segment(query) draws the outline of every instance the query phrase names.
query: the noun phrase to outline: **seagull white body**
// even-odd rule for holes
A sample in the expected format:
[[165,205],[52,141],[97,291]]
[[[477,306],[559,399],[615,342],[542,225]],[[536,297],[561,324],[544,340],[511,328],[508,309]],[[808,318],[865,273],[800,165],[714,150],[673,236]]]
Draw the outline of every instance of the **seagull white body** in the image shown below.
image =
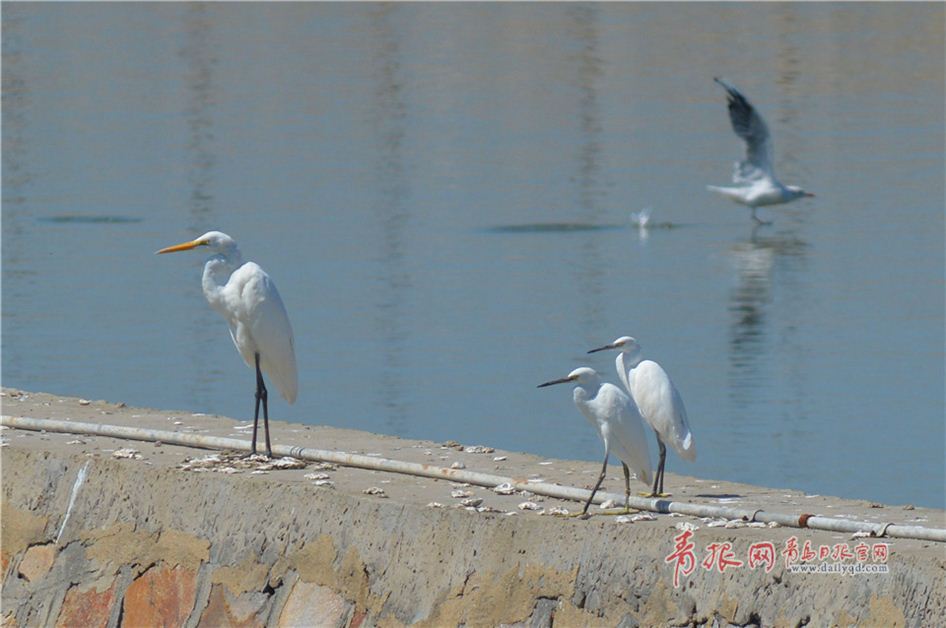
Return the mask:
[[587,367],[582,367],[572,371],[567,377],[542,384],[538,387],[574,382],[573,399],[576,407],[596,429],[604,444],[605,450],[604,464],[598,482],[584,508],[586,512],[605,475],[609,455],[613,453],[623,462],[627,492],[629,496],[629,469],[635,473],[638,480],[649,486],[651,474],[651,462],[642,418],[631,398],[618,387],[602,381],[597,372]]
[[642,359],[640,346],[634,338],[624,335],[608,345],[589,351],[591,353],[611,349],[619,349],[615,364],[619,378],[631,397],[644,421],[653,429],[657,436],[660,455],[657,472],[655,484],[653,494],[663,493],[663,472],[665,461],[665,444],[670,444],[680,457],[691,462],[696,458],[695,442],[689,426],[686,410],[681,396],[666,371],[655,361]]
[[256,426],[260,401],[262,400],[266,427],[267,453],[271,453],[268,434],[268,408],[265,388],[260,371],[268,376],[289,404],[295,402],[298,387],[293,335],[287,312],[275,284],[266,272],[254,262],[243,263],[241,254],[235,241],[223,232],[211,231],[192,241],[161,249],[158,253],[178,252],[205,246],[214,254],[205,263],[202,276],[202,290],[210,306],[226,320],[234,344],[247,365],[257,370],[257,416],[254,420],[253,451],[256,447]]
[[742,161],[735,163],[733,173],[733,186],[706,186],[710,190],[720,194],[737,203],[750,207],[754,221],[762,222],[756,215],[756,207],[787,203],[801,198],[815,196],[799,187],[783,184],[776,178],[772,161],[772,142],[766,123],[762,117],[745,97],[732,85],[718,78],[713,79],[727,91],[730,119],[734,132],[746,143],[746,158]]

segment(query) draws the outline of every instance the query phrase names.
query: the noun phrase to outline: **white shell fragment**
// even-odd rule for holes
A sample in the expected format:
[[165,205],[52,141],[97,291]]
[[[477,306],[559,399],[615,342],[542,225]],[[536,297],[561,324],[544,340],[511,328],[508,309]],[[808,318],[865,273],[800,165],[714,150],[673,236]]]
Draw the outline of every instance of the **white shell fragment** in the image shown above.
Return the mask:
[[547,510],[543,510],[540,514],[546,515],[561,516],[567,516],[570,514],[568,509],[560,507],[553,507]]
[[458,489],[451,491],[451,497],[459,499],[468,498],[472,496],[472,493],[468,491]]
[[260,475],[272,470],[294,469],[306,467],[306,463],[295,458],[287,457],[271,459],[261,454],[247,456],[238,452],[228,451],[226,452],[219,452],[196,458],[187,458],[176,467],[181,470],[200,472],[211,471],[231,474],[249,470],[252,474]]
[[484,499],[476,497],[469,497],[471,498],[463,499],[460,503],[460,505],[466,507],[477,507],[481,505]]
[[514,494],[517,490],[508,482],[497,485],[491,490],[497,494],[504,495],[509,495]]
[[79,405],[86,406],[90,405],[90,400],[85,399],[81,399],[78,401]]
[[431,508],[445,508],[444,504],[437,502],[429,502],[426,506],[426,507]]
[[675,528],[681,531],[694,531],[700,528],[693,523],[688,521],[678,523],[674,525]]
[[331,480],[325,479],[314,480],[313,484],[316,486],[322,486],[330,488],[334,488],[334,484]]
[[521,510],[525,510],[536,511],[542,509],[539,505],[534,502],[530,501],[519,503],[517,507]]
[[364,494],[377,496],[378,497],[386,498],[387,496],[383,488],[376,487],[369,487],[362,491]]
[[123,448],[114,451],[112,455],[114,458],[125,459],[141,459],[142,457],[139,451],[135,449],[131,448]]
[[465,469],[466,467],[467,466],[463,463],[458,461],[453,463],[450,466],[451,469]]
[[261,465],[260,468],[265,470],[272,469],[282,470],[289,469],[297,469],[306,467],[306,463],[304,461],[290,457],[283,457],[281,458],[275,459]]
[[492,460],[498,462],[507,460],[507,456],[496,456],[492,458],[494,459]]
[[323,473],[318,473],[314,472],[303,475],[304,479],[315,480],[326,480],[330,478],[329,474]]
[[599,508],[604,509],[610,509],[615,507],[619,504],[615,499],[609,499],[600,504]]
[[463,453],[482,454],[487,454],[492,453],[496,450],[494,448],[486,446],[467,446],[462,448]]
[[614,520],[618,523],[635,523],[645,521],[655,521],[656,517],[652,514],[647,512],[640,512],[633,514],[627,514],[616,516]]

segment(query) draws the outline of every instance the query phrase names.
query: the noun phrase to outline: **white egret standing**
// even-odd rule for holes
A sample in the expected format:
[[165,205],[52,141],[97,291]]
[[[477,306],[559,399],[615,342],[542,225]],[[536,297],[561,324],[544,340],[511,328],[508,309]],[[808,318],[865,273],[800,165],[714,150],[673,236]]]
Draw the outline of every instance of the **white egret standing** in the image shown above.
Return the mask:
[[619,377],[636,405],[642,417],[655,430],[659,451],[659,462],[650,497],[667,496],[663,491],[663,485],[666,450],[665,443],[669,443],[680,456],[689,462],[696,459],[695,443],[688,423],[686,411],[681,397],[669,376],[659,364],[650,360],[642,360],[640,346],[634,338],[624,335],[609,344],[589,351],[591,353],[612,349],[621,349],[614,363]]
[[158,254],[189,250],[205,245],[212,254],[204,266],[202,278],[203,292],[210,306],[226,320],[234,344],[247,365],[256,370],[256,385],[252,451],[256,453],[257,431],[260,405],[262,401],[267,457],[272,455],[268,423],[268,394],[263,378],[264,371],[275,384],[282,396],[291,404],[295,401],[297,393],[297,374],[292,331],[286,310],[274,282],[255,262],[244,263],[236,242],[226,234],[216,231],[210,231],[194,240],[159,250]]
[[757,223],[764,223],[756,214],[756,207],[786,203],[805,197],[814,197],[813,193],[807,192],[798,186],[784,185],[776,178],[772,161],[772,144],[767,126],[762,117],[749,102],[735,87],[721,79],[713,79],[727,91],[728,109],[733,130],[746,144],[746,159],[734,164],[733,177],[734,187],[706,186],[711,191],[716,192],[737,203],[751,207],[752,217]]
[[615,385],[602,381],[597,372],[590,368],[583,367],[573,370],[567,377],[540,384],[539,388],[563,383],[576,382],[573,392],[574,402],[578,409],[598,431],[605,445],[605,458],[600,475],[581,514],[586,515],[590,505],[606,474],[609,455],[613,451],[621,460],[625,478],[627,508],[630,494],[630,465],[639,480],[649,486],[651,462],[644,429],[640,414],[631,399]]

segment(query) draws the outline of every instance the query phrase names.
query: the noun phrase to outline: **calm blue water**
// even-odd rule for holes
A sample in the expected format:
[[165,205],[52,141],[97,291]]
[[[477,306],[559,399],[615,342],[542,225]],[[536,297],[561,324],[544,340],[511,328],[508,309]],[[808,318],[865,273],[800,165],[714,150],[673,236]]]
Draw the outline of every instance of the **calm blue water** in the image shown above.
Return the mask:
[[[2,384],[158,407],[249,416],[254,382],[200,291],[201,255],[154,256],[155,250],[216,228],[227,232],[276,279],[295,329],[300,375],[298,403],[272,402],[274,417],[598,461],[602,447],[563,388],[537,390],[535,385],[588,363],[615,381],[612,355],[583,352],[628,333],[670,372],[686,400],[700,455],[692,466],[670,456],[670,469],[688,474],[884,501],[944,507],[944,9],[941,4],[531,5],[463,4],[3,4]],[[817,198],[763,213],[775,224],[754,229],[745,210],[705,191],[707,183],[725,184],[742,147],[731,132],[715,74],[727,77],[743,89],[770,122],[780,178],[816,192]],[[645,207],[677,228],[638,233],[628,215]]]

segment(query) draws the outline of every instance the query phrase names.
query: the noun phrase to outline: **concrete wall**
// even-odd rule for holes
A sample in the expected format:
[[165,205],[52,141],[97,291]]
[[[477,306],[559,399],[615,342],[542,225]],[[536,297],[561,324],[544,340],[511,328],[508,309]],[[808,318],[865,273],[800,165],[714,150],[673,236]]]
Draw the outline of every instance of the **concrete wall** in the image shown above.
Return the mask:
[[[3,448],[2,556],[4,625],[117,626],[360,626],[416,624],[424,626],[521,624],[534,626],[647,625],[934,625],[945,617],[946,562],[940,544],[923,544],[917,553],[893,551],[889,575],[805,576],[759,570],[705,571],[675,591],[663,560],[672,544],[664,526],[616,525],[606,516],[585,521],[552,517],[519,517],[430,508],[258,477],[187,473],[171,467],[80,455],[72,457],[28,448]],[[701,529],[708,534],[734,541],[771,538],[771,530]],[[85,464],[87,475],[64,522],[78,474]]]

